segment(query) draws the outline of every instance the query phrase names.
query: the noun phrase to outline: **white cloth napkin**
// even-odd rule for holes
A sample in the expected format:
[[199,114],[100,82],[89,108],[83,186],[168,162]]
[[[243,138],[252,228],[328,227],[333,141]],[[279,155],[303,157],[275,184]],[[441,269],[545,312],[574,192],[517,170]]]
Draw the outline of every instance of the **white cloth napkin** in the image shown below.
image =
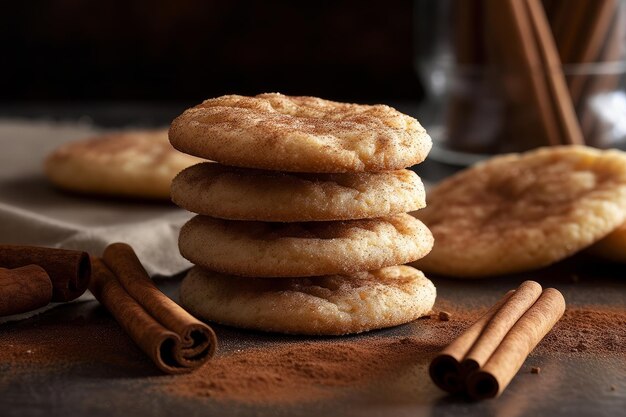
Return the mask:
[[73,195],[59,191],[50,186],[43,173],[43,161],[47,154],[64,142],[85,138],[103,132],[87,123],[54,123],[46,121],[0,120],[0,243],[38,245],[83,250],[99,256],[107,245],[114,242],[126,242],[132,246],[150,275],[172,276],[192,266],[179,253],[177,246],[178,233],[183,223],[190,218],[191,214],[171,204],[138,202]]

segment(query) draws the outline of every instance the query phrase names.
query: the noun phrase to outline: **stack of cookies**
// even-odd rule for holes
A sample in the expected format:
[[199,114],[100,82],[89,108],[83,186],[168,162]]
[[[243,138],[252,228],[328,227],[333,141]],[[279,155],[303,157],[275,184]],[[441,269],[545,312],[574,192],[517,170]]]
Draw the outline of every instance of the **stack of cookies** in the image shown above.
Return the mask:
[[384,105],[369,106],[340,103],[309,97],[290,97],[279,94],[263,94],[253,97],[225,96],[209,100],[186,111],[173,121],[169,134],[172,145],[182,152],[215,161],[198,164],[182,171],[172,183],[172,200],[180,206],[197,214],[181,230],[179,244],[182,255],[196,265],[188,274],[181,287],[181,302],[191,312],[206,320],[243,328],[298,334],[335,335],[360,332],[409,322],[430,311],[435,300],[435,287],[418,269],[401,265],[420,259],[432,249],[433,237],[424,224],[407,213],[426,206],[423,184],[415,173],[404,168],[423,161],[431,147],[430,138],[416,120]]

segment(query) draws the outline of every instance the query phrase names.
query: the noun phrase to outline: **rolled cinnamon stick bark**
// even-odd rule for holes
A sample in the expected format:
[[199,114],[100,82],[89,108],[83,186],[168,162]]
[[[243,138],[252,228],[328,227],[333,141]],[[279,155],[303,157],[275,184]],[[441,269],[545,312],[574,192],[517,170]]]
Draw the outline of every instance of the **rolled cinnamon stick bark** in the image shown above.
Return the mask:
[[556,116],[554,123],[557,125],[562,144],[584,144],[583,137],[581,129],[563,71],[560,56],[542,4],[540,0],[525,0],[526,9],[532,29],[536,39],[537,47],[546,79],[550,100]]
[[[602,120],[596,107],[591,104],[595,97],[609,93],[618,87],[622,78],[619,73],[609,73],[601,75],[589,75],[576,77],[584,82],[578,103],[578,107],[581,115],[581,121],[586,140],[589,145],[602,148],[614,145],[612,130],[607,123]],[[626,15],[623,10],[623,5],[619,7],[616,3],[612,12],[613,18],[610,23],[604,43],[595,61],[607,63],[618,61],[624,58],[623,40],[626,35],[626,23],[624,18]],[[610,5],[613,2],[606,2]]]
[[557,116],[553,107],[546,78],[543,73],[543,65],[530,17],[524,2],[516,0],[485,0],[486,10],[488,20],[492,26],[492,38],[494,42],[494,57],[503,74],[516,74],[517,82],[513,83],[514,89],[505,82],[504,85],[506,93],[521,111],[512,114],[515,130],[528,129],[527,123],[516,120],[522,115],[528,115],[531,110],[538,130],[524,138],[524,146],[532,147],[532,143],[527,141],[537,137],[541,144],[557,145],[561,144],[561,137],[555,121]]
[[45,306],[51,301],[53,292],[52,282],[44,269],[36,265],[28,265],[19,268],[11,269],[0,268],[0,316],[4,316],[22,313],[34,310]]
[[[602,62],[602,52],[609,39],[613,21],[618,10],[617,3],[615,0],[603,0],[601,1],[589,1],[582,7],[579,6],[583,11],[585,17],[579,26],[570,25],[574,31],[578,32],[579,39],[567,58],[567,62],[576,63]],[[584,87],[590,77],[588,73],[586,76],[581,75],[570,77],[568,85],[574,103],[580,103],[583,93]]]
[[496,397],[506,388],[529,354],[539,342],[562,316],[565,310],[565,301],[561,293],[557,289],[550,288],[543,291],[540,297],[512,328],[481,370],[475,372],[468,376],[467,383],[468,393],[473,399],[477,400]]
[[460,392],[465,389],[464,376],[460,364],[463,359],[472,346],[476,341],[487,324],[504,303],[511,297],[515,290],[510,290],[475,323],[449,345],[438,355],[432,360],[429,369],[429,373],[434,383],[442,389],[450,393],[455,393]]
[[131,337],[152,359],[161,370],[168,373],[181,373],[190,371],[204,364],[214,353],[217,343],[216,335],[210,327],[196,319],[161,292],[153,283],[130,246],[120,243],[115,243],[106,248],[102,261],[94,260],[94,278],[90,288],[98,300],[109,310],[124,329]]
[[64,302],[73,300],[83,294],[87,288],[91,274],[91,264],[87,252],[43,247],[12,245],[0,245],[0,267],[12,269],[34,264],[42,267],[47,273],[52,283],[53,291],[52,302]]
[[535,302],[541,294],[542,290],[541,285],[533,281],[524,281],[493,316],[488,322],[465,356],[460,366],[467,372],[475,370],[483,366],[496,350],[512,327]]

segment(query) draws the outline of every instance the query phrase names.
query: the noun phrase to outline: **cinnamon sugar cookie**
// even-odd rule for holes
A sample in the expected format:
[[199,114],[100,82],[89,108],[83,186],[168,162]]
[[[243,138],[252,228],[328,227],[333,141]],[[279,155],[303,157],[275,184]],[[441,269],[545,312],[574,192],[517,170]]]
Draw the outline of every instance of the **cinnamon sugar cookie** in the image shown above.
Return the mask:
[[249,97],[232,95],[206,100],[201,104],[187,110],[173,121],[170,130],[170,140],[174,147],[186,153],[217,161],[225,165],[283,171],[329,173],[396,170],[416,164],[424,160],[431,147],[431,139],[419,123],[413,118],[403,114],[386,105],[360,105],[334,102],[313,97],[292,97],[273,93]]
[[183,169],[201,161],[201,159],[180,153],[169,144],[166,130],[149,130],[145,131],[129,131],[105,134],[100,136],[63,145],[48,156],[45,162],[45,172],[51,182],[60,188],[76,192],[103,195],[169,200],[169,191],[171,182],[175,175]]
[[436,293],[434,285],[418,270],[405,266],[393,266],[370,272],[361,272],[343,276],[338,275],[306,278],[246,278],[224,275],[194,267],[183,281],[180,291],[181,304],[195,315],[205,320],[233,326],[271,332],[316,335],[340,335],[393,326],[412,321],[429,312],[434,304]]
[[497,157],[459,173],[444,181],[429,192],[427,208],[413,213],[431,229],[436,241],[433,252],[413,265],[427,272],[462,277],[480,277],[519,272],[536,269],[563,259],[603,238],[626,221],[626,154],[619,151],[604,151],[578,146],[566,146],[540,149],[522,154],[515,154]]
[[229,167],[214,163],[203,163],[185,169],[173,181],[171,191],[172,200],[181,207],[193,212],[214,217],[235,220],[249,220],[283,222],[344,220],[379,217],[416,210],[425,206],[425,196],[423,184],[413,171],[401,170],[377,173],[319,174],[298,174]]
[[278,223],[221,220],[197,215],[181,228],[179,240],[180,253],[193,263],[223,273],[255,277],[300,277],[350,273],[406,263],[420,258],[429,252],[433,245],[432,235],[422,223],[406,213],[382,218],[334,222]]
[[588,252],[600,258],[615,262],[626,263],[626,224],[623,224],[608,235],[593,245],[588,250]]

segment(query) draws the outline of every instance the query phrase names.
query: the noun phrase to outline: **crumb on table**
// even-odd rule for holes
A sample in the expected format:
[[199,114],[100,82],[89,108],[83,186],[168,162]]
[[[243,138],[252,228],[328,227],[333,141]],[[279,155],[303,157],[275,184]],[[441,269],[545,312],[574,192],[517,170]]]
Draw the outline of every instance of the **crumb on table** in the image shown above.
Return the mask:
[[439,320],[444,321],[449,321],[451,317],[451,315],[449,312],[445,311],[440,311],[439,314]]

